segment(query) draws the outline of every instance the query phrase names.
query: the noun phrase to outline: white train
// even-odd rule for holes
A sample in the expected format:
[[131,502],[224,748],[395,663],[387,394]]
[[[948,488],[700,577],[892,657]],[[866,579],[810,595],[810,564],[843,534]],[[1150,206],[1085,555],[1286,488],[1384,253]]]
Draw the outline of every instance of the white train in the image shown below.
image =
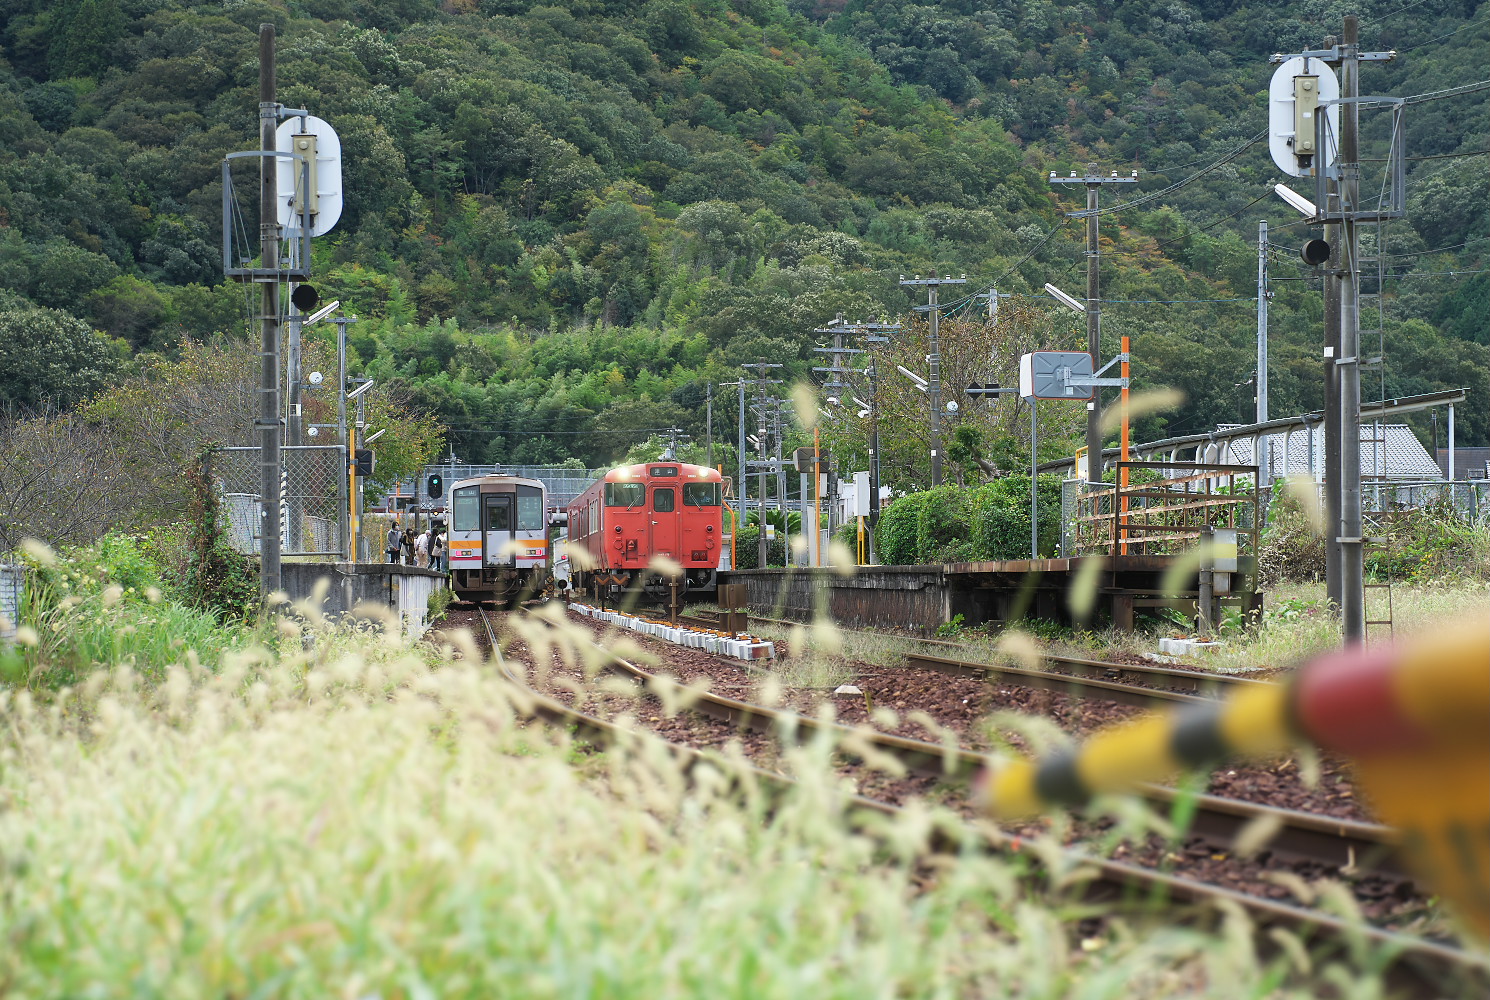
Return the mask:
[[452,589],[460,600],[510,603],[528,595],[537,595],[548,585],[550,561],[549,524],[546,487],[540,480],[504,475],[488,475],[456,481],[450,491],[450,515],[448,550]]

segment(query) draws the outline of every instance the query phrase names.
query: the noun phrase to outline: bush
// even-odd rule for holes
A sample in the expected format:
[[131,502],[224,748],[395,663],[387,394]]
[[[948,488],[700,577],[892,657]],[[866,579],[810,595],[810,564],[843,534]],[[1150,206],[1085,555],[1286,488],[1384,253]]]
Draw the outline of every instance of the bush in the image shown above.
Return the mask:
[[916,562],[923,564],[969,561],[977,557],[971,527],[970,499],[973,491],[957,485],[944,485],[923,494],[917,511],[916,532]]
[[[758,559],[760,528],[752,524],[739,529],[735,538],[736,568],[743,570],[760,568]],[[767,568],[786,566],[786,555],[785,540],[778,531],[778,537],[768,544],[767,561]]]
[[882,509],[875,533],[877,553],[882,563],[892,565],[914,564],[917,560],[918,548],[918,525],[920,508],[928,494],[915,493],[894,499]]
[[1444,501],[1397,513],[1367,528],[1367,535],[1387,538],[1387,545],[1367,549],[1366,571],[1378,579],[1419,583],[1490,579],[1490,527],[1464,520],[1450,502]]
[[[1029,558],[1031,529],[1029,499],[1030,485],[1029,476],[1011,475],[989,482],[980,487],[973,502],[975,512],[971,530],[979,560],[1008,560]],[[1041,476],[1037,488],[1039,525],[1038,550],[1042,557],[1053,557],[1059,550],[1061,515],[1061,478],[1054,475]]]
[[[1029,477],[1014,475],[990,481],[975,489],[951,485],[898,498],[882,512],[876,535],[879,559],[885,564],[902,564],[1024,559],[1030,555]],[[1062,480],[1053,474],[1040,477],[1038,488],[1039,516],[1039,550],[1041,557],[1052,557],[1059,552]]]

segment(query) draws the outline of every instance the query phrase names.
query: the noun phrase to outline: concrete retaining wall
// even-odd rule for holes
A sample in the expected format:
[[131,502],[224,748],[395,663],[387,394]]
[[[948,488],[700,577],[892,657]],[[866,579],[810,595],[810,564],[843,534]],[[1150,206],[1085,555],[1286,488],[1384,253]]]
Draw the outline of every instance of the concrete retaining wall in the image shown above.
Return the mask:
[[806,621],[814,619],[822,607],[836,621],[846,625],[876,625],[933,631],[952,615],[950,591],[941,566],[877,566],[859,568],[854,576],[846,578],[826,569],[791,569],[744,570],[721,575],[722,581],[747,584],[751,612],[761,615]]
[[428,600],[433,593],[449,586],[445,574],[413,566],[378,563],[287,562],[282,563],[282,586],[293,602],[312,597],[319,580],[328,580],[329,585],[322,603],[322,611],[329,617],[337,617],[353,611],[360,604],[380,605],[395,609],[403,622],[406,635],[421,637],[428,627]]

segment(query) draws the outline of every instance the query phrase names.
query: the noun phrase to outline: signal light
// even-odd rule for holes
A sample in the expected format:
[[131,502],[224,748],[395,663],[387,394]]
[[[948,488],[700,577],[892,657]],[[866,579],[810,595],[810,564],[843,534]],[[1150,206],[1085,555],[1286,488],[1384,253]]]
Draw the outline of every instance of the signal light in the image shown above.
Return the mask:
[[372,449],[358,448],[355,452],[355,474],[360,477],[369,477],[373,475],[375,467],[375,453]]
[[1331,253],[1331,248],[1327,241],[1320,239],[1310,239],[1305,242],[1300,249],[1300,256],[1305,263],[1311,266],[1320,266],[1328,261]]
[[290,298],[295,307],[302,313],[308,313],[314,310],[320,300],[319,292],[313,285],[301,283],[295,286],[291,292]]
[[426,493],[429,498],[440,498],[443,493],[443,480],[441,475],[436,474],[432,474],[427,477],[426,486]]

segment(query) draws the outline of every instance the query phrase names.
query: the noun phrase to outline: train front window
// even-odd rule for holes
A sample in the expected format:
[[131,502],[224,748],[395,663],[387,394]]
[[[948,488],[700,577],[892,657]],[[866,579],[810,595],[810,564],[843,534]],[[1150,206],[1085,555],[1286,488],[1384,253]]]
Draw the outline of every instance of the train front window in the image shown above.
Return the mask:
[[511,504],[509,495],[488,494],[486,498],[486,531],[510,531]]
[[641,507],[645,505],[645,485],[641,483],[607,483],[605,489],[605,503],[607,507]]
[[685,506],[702,507],[715,507],[720,506],[720,485],[715,483],[688,483],[683,486],[683,501]]
[[672,512],[675,508],[675,491],[671,488],[660,488],[653,491],[654,511],[661,513]]
[[542,530],[544,526],[544,506],[542,492],[535,487],[520,487],[518,488],[517,505],[517,529],[523,531]]
[[453,508],[452,531],[479,531],[479,495],[477,487],[465,487],[454,491],[452,501]]

